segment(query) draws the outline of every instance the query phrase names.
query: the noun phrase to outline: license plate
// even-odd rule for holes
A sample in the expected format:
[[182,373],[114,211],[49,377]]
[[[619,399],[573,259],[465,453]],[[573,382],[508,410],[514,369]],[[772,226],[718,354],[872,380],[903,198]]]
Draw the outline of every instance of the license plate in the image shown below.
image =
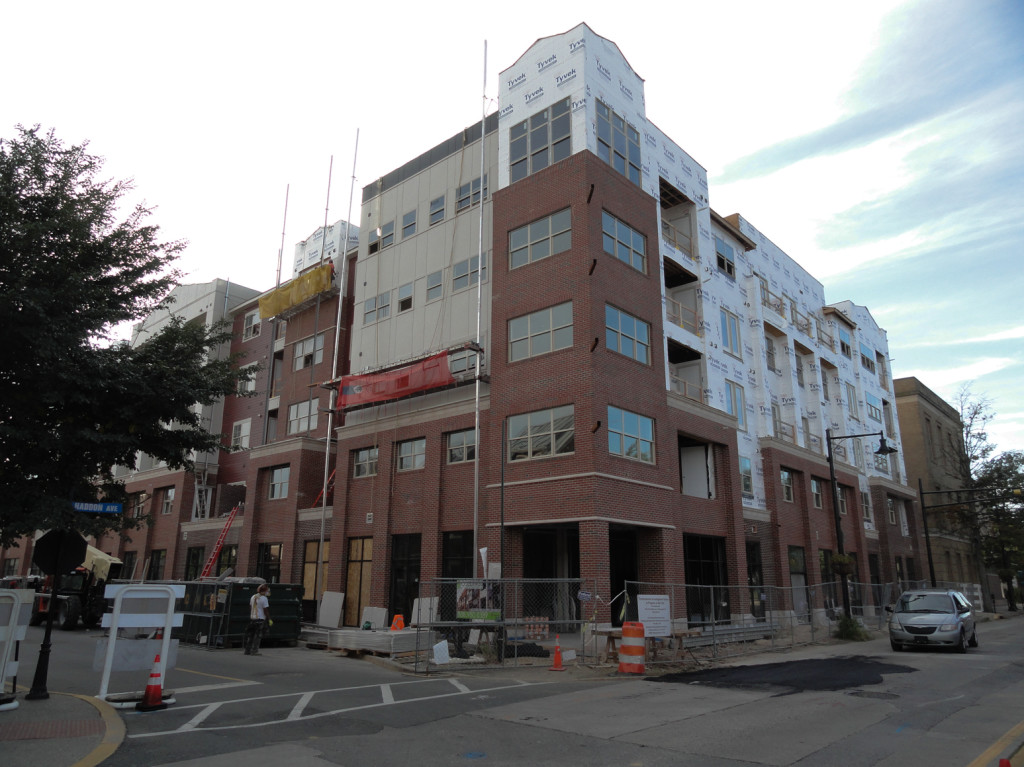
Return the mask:
[[923,636],[919,636],[914,638],[914,642],[918,644],[927,644],[928,642],[928,638]]

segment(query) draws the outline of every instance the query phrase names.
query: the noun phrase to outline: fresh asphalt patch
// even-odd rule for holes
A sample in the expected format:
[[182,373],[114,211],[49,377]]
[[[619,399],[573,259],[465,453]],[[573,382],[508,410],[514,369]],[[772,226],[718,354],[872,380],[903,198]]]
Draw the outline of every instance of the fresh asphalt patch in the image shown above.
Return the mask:
[[709,669],[669,674],[657,677],[647,677],[648,681],[705,685],[718,687],[761,690],[777,690],[778,696],[808,691],[840,691],[881,684],[885,674],[911,673],[918,669],[888,662],[876,657],[851,656],[824,659],[813,659],[756,665]]

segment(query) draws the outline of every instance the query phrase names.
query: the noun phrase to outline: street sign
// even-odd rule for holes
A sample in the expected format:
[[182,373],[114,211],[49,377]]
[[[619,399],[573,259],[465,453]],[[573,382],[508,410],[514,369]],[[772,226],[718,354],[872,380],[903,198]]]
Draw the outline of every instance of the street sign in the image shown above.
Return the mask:
[[74,511],[83,512],[109,514],[115,514],[120,515],[123,511],[123,504],[119,503],[105,502],[73,502]]

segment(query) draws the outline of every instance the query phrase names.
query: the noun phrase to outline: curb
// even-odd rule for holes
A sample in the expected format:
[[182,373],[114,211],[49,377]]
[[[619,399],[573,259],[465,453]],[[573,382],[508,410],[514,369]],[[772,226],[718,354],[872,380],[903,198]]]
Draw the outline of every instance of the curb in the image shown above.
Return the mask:
[[126,734],[126,727],[120,716],[113,707],[100,699],[88,696],[70,693],[53,693],[79,699],[87,702],[98,710],[105,726],[105,733],[99,744],[89,755],[75,763],[72,767],[95,767],[111,756],[124,741]]

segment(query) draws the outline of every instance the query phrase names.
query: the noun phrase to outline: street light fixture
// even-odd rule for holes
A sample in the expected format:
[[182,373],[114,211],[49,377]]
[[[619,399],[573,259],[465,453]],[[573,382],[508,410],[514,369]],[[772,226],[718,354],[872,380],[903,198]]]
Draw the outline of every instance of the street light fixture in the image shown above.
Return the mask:
[[[883,432],[877,432],[848,435],[833,435],[831,429],[826,429],[827,457],[829,469],[837,554],[845,557],[844,539],[841,527],[841,518],[839,508],[839,495],[835,469],[834,456],[832,445],[833,441],[863,437],[879,436],[879,446],[874,455],[886,456],[897,452],[897,449],[888,445]],[[851,617],[848,578],[844,575],[840,578],[844,614],[847,618]]]

